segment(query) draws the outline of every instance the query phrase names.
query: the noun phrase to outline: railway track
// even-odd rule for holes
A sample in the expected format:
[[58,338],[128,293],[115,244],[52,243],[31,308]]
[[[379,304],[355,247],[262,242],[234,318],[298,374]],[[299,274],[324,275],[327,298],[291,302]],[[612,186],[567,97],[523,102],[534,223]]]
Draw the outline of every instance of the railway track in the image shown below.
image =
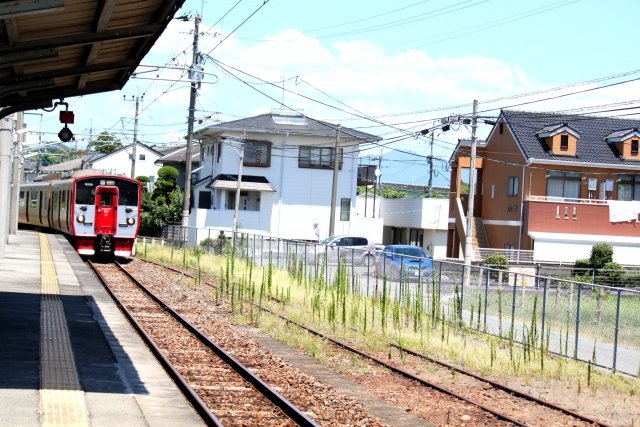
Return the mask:
[[[394,364],[386,362],[379,356],[369,354],[306,326],[285,317],[278,313],[263,306],[262,310],[269,312],[290,324],[294,325],[339,347],[387,369],[407,379],[474,406],[507,423],[520,426],[548,424],[567,425],[589,425],[608,426],[603,422],[567,409],[555,404],[520,391],[510,388],[481,376],[433,359],[426,358],[422,355],[407,349],[395,348],[423,362],[436,363],[443,368],[471,378],[463,383],[464,390],[456,390],[450,386],[450,379],[446,385],[441,381],[437,382],[413,374]],[[190,275],[190,273],[159,264],[151,263],[160,267],[176,273]],[[501,410],[495,410],[492,404],[496,401],[500,402]],[[540,418],[540,411],[535,408],[544,408],[545,418]],[[473,398],[468,397],[470,389],[476,391]],[[215,287],[212,283],[204,281],[205,285]],[[504,408],[512,408],[505,412]],[[483,396],[479,400],[476,396]]]
[[116,302],[150,347],[207,424],[217,426],[246,426],[250,425],[273,426],[317,426],[318,424],[223,349],[204,335],[187,320],[138,281],[118,264],[99,264],[89,263]]

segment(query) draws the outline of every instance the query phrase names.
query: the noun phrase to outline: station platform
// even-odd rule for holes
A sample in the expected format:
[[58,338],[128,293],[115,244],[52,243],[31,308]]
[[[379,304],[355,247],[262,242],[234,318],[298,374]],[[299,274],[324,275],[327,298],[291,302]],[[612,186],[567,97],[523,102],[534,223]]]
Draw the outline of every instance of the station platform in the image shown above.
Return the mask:
[[10,235],[4,259],[0,259],[0,403],[0,425],[25,426],[202,426],[202,421],[128,323],[93,274],[63,236],[21,230],[15,235]]

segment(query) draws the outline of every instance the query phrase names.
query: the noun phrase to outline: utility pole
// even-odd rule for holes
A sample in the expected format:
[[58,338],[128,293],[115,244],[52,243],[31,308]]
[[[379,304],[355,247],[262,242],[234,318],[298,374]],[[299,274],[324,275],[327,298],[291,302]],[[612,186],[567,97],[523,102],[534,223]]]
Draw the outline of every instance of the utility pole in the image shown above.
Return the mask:
[[237,227],[238,221],[239,205],[241,189],[241,182],[242,178],[243,166],[245,147],[244,140],[239,153],[239,168],[237,181],[236,194],[235,201],[233,223],[233,237],[234,247],[235,247],[238,225]]
[[470,157],[469,176],[469,194],[467,220],[467,227],[465,239],[464,262],[464,286],[469,286],[470,280],[470,274],[473,232],[472,230],[474,209],[475,187],[475,172],[476,150],[477,106],[479,101],[475,100],[473,102],[473,109],[471,125],[472,129]]
[[428,159],[429,165],[429,170],[428,191],[428,196],[432,198],[433,190],[432,184],[433,172],[433,152],[434,136],[434,132],[431,132],[430,151],[430,155]]
[[189,224],[189,213],[191,185],[191,166],[192,148],[195,107],[198,85],[200,81],[202,74],[199,69],[199,52],[198,48],[200,15],[196,13],[195,20],[193,47],[193,53],[191,69],[189,73],[191,83],[188,122],[187,142],[185,164],[184,193],[183,203],[182,222],[183,242],[187,241],[187,228]]
[[373,160],[378,160],[378,166],[374,173],[375,177],[374,186],[373,211],[373,213],[372,217],[375,218],[376,201],[376,197],[377,189],[380,183],[381,170],[382,152],[378,158],[374,158]]
[[336,132],[336,136],[334,154],[334,163],[332,183],[331,204],[330,214],[329,231],[329,236],[334,235],[335,227],[335,222],[336,204],[337,194],[338,172],[339,166],[338,159],[340,136],[340,125],[337,125]]
[[[139,112],[139,102],[143,100],[144,96],[140,97],[131,95],[131,101],[135,101],[135,112],[134,127],[134,131],[132,149],[131,177],[133,179],[135,179],[136,151],[137,143],[138,124]],[[123,94],[123,100],[126,100],[126,96]]]

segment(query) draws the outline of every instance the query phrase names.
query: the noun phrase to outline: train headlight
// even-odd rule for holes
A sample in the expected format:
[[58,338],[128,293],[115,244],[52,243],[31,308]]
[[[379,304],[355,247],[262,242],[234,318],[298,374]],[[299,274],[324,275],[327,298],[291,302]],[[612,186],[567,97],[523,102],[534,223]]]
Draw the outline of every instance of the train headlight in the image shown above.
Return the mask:
[[77,216],[77,221],[80,223],[84,223],[85,221],[85,216],[81,214]]
[[126,223],[129,225],[134,225],[135,221],[136,220],[132,217],[128,217],[130,218],[127,218]]

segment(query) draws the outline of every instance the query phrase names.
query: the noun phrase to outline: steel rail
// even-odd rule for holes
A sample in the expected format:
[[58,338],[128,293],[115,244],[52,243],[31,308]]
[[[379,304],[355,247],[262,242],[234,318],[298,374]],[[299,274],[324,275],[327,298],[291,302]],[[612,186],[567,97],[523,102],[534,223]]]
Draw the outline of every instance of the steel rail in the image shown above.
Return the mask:
[[183,376],[177,371],[173,365],[154,342],[150,336],[145,332],[143,328],[130,311],[108,286],[106,278],[98,271],[92,261],[87,262],[115,303],[144,341],[158,360],[165,370],[173,380],[189,402],[194,408],[208,426],[225,427],[221,422],[198,395],[195,390],[191,387]]
[[419,353],[393,343],[389,345],[401,351],[414,356],[442,366],[453,371],[469,376],[478,380],[489,384],[495,388],[499,389],[520,398],[526,399],[576,418],[582,421],[588,422],[601,427],[608,427],[609,425],[593,418],[577,413],[571,410],[534,396],[528,394],[493,380],[486,378],[467,370]]
[[[466,370],[454,366],[393,344],[390,345],[415,356],[420,357],[443,366],[487,383],[497,388],[516,396],[536,403],[558,411],[582,421],[603,427],[610,427],[606,423],[555,404],[509,387]],[[344,343],[327,336],[320,332],[292,320],[263,306],[262,309],[283,320],[309,332],[334,344],[381,364],[395,372],[398,369],[404,373],[396,372],[403,376],[405,372],[410,378],[422,383],[424,381],[403,370],[394,367],[381,360],[360,351]],[[480,405],[444,388],[440,390],[437,385],[427,383],[426,386],[432,387],[442,392],[464,400],[499,417],[503,416],[494,413],[490,410],[486,409]],[[190,273],[152,261],[144,260],[145,261],[177,273],[184,274],[191,277]],[[509,419],[504,420],[520,425],[523,425],[516,421]],[[207,286],[216,287],[212,283],[204,282]],[[248,303],[253,304],[251,301],[244,300]]]
[[[271,314],[308,332],[362,357],[370,360],[396,373],[403,377],[417,382],[425,386],[468,403],[492,415],[501,420],[506,421],[518,426],[525,427],[527,425],[506,415],[471,400],[453,391],[447,389],[441,386],[418,377],[404,370],[389,364],[382,360],[376,357],[363,352],[347,344],[333,338],[327,336],[320,332],[289,319],[263,306],[261,309]],[[192,277],[189,273],[158,264],[155,264],[176,272]],[[204,283],[214,288],[215,286],[205,281]],[[252,304],[249,300],[245,302]]]
[[169,313],[189,331],[226,363],[245,380],[251,384],[255,389],[280,409],[294,422],[300,426],[319,427],[317,423],[308,416],[287,399],[272,388],[240,362],[211,340],[207,336],[194,326],[186,319],[174,310],[165,302],[148,289],[134,277],[119,263],[114,262],[121,270],[130,279],[154,301]]

